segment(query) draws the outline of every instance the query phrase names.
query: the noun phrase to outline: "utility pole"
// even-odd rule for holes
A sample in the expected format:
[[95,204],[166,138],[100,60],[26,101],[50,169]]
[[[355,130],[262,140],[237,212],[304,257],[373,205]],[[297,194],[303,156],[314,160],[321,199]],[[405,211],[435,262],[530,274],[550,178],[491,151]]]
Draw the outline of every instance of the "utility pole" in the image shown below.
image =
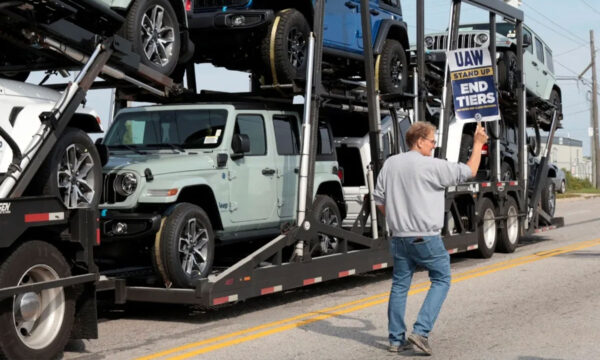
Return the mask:
[[593,184],[597,189],[600,188],[600,164],[598,163],[600,151],[598,141],[599,143],[598,120],[598,99],[597,90],[598,92],[596,69],[595,58],[596,60],[595,52],[594,31],[590,30],[591,65],[592,73],[592,102],[591,123],[593,140],[592,138],[592,164]]

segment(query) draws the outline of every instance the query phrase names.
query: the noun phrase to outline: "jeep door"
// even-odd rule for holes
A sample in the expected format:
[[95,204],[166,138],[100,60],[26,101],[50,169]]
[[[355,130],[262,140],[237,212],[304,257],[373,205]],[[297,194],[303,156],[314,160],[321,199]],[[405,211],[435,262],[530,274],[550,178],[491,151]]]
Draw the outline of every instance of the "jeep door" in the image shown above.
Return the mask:
[[276,203],[276,172],[273,160],[273,150],[268,148],[268,130],[265,124],[265,119],[262,114],[237,114],[233,134],[246,134],[250,141],[250,151],[246,153],[240,158],[236,158],[235,154],[228,163],[229,177],[229,188],[231,221],[237,223],[247,223],[248,226],[239,228],[242,230],[258,223],[267,227],[271,219],[275,221]]
[[278,214],[281,220],[288,220],[295,217],[297,200],[297,193],[300,156],[300,138],[299,119],[295,113],[288,113],[282,112],[273,115],[273,122],[277,151],[275,158],[277,173],[277,194]]
[[551,94],[552,88],[556,81],[556,78],[554,74],[554,69],[552,51],[547,47],[549,46],[544,45],[545,65],[543,71],[542,69],[542,74],[545,80],[544,83],[544,87],[539,90],[543,99],[549,99]]
[[532,43],[525,50],[523,60],[523,66],[525,74],[525,80],[526,89],[533,94],[538,95],[537,78],[538,80],[539,61],[536,57],[534,50],[535,46],[534,35],[528,29],[524,27],[522,32],[529,35],[531,39]]
[[344,50],[354,48],[358,34],[357,32],[361,25],[359,8],[360,0],[348,0],[346,1],[338,0],[325,1],[324,35],[323,40],[325,47],[335,48]]
[[545,88],[547,81],[546,75],[547,73],[545,62],[544,46],[542,41],[537,36],[534,36],[533,45],[535,53],[535,57],[532,63],[536,69],[535,82],[536,87],[535,94],[539,97],[543,97],[543,92]]

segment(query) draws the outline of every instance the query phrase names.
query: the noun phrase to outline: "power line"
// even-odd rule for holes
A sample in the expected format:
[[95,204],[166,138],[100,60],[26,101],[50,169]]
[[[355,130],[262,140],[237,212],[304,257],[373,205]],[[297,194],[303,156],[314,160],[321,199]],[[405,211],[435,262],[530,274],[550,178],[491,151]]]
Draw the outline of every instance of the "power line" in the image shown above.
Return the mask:
[[591,9],[591,10],[600,15],[600,11],[597,10],[592,6],[585,1],[584,0],[580,0],[581,2]]
[[565,114],[566,116],[570,116],[582,113],[587,112],[589,113],[590,109],[587,109],[583,110],[572,113]]
[[587,45],[579,45],[581,46],[577,46],[577,47],[567,51],[560,53],[554,56],[557,57],[562,56],[568,54],[577,50],[581,48],[587,47]]
[[536,19],[530,16],[527,21],[532,21],[546,28],[560,36],[561,36],[573,43],[578,44],[584,46],[586,45],[577,40],[573,39],[572,37],[568,36],[562,32],[558,31],[554,28],[553,27],[546,24],[546,23]]
[[583,44],[587,44],[589,42],[588,41],[580,37],[579,35],[575,34],[568,29],[559,24],[548,17],[531,6],[526,4],[527,3],[523,3],[523,5],[541,16],[556,26],[570,34],[575,38],[580,40]]

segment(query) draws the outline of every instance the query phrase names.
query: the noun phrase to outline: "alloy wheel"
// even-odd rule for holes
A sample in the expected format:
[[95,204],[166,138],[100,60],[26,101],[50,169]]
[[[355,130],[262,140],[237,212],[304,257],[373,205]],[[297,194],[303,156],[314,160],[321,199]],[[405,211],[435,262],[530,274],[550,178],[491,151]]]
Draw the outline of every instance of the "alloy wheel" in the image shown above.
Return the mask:
[[156,5],[147,10],[142,17],[141,24],[141,29],[142,47],[146,58],[155,64],[165,67],[172,59],[173,55],[173,48],[175,40],[175,30],[173,25],[173,21],[162,6]]
[[67,147],[63,156],[59,164],[59,168],[57,173],[59,194],[64,203],[67,208],[71,208],[85,207],[91,204],[95,194],[95,174],[93,158],[87,149],[74,143]]
[[195,218],[189,219],[180,236],[178,244],[181,266],[185,274],[189,276],[202,273],[207,265],[208,255],[208,248],[209,238],[207,229],[201,226],[201,223]]

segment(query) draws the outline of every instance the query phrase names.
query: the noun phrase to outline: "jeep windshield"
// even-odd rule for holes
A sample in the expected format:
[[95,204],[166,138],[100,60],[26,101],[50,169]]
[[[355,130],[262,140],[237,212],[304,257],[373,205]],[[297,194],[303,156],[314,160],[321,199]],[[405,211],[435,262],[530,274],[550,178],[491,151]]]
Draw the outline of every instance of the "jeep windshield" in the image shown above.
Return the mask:
[[[506,37],[512,37],[508,34],[514,34],[515,30],[515,25],[508,23],[497,23],[496,28],[496,33],[500,34]],[[480,24],[470,24],[460,25],[458,30],[466,31],[481,30],[485,30],[489,31],[489,23],[482,23]]]
[[118,115],[114,123],[110,128],[104,142],[111,150],[122,149],[130,150],[134,148],[139,151],[139,149],[159,149],[214,148],[220,145],[223,137],[228,114],[226,110],[206,109],[195,109],[193,110],[165,110],[130,112],[125,112]]

